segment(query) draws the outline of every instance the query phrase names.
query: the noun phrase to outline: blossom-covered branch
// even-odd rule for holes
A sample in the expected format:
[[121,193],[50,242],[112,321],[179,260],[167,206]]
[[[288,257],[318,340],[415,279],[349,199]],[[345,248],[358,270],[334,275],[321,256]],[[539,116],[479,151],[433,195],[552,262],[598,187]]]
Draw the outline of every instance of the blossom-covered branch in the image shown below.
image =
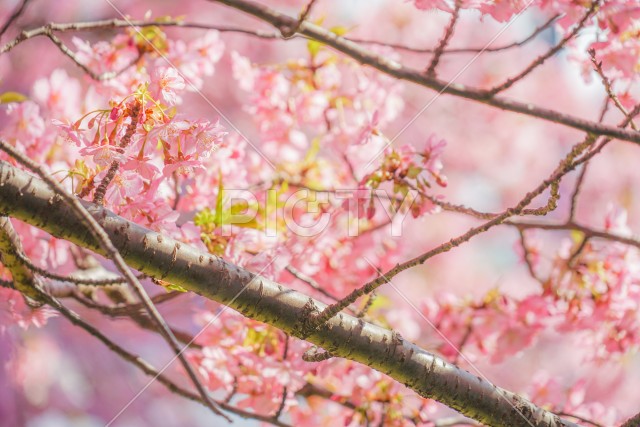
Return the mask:
[[[478,421],[495,426],[513,426],[525,422],[529,425],[548,427],[576,425],[548,412],[515,394],[500,388],[457,367],[403,339],[399,334],[345,314],[340,314],[307,336],[306,340],[329,351],[334,355],[357,361],[384,372],[424,396],[435,399]],[[226,262],[222,259],[125,220],[102,208],[88,202],[81,201],[103,228],[130,266],[146,274],[180,286],[231,307],[248,317],[270,324],[293,336],[301,336],[311,318],[310,314],[324,308],[325,304]],[[56,236],[98,252],[104,252],[84,225],[78,225],[67,204],[43,182],[4,162],[0,162],[0,209],[12,216],[44,230]]]

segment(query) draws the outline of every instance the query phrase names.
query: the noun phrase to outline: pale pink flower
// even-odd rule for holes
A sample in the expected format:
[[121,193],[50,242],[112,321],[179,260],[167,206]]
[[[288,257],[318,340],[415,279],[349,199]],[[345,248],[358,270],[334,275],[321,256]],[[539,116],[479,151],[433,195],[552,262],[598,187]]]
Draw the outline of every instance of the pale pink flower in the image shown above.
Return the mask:
[[177,92],[182,92],[185,88],[185,81],[176,69],[172,67],[163,70],[159,70],[156,77],[161,95],[168,105],[174,105],[182,101]]

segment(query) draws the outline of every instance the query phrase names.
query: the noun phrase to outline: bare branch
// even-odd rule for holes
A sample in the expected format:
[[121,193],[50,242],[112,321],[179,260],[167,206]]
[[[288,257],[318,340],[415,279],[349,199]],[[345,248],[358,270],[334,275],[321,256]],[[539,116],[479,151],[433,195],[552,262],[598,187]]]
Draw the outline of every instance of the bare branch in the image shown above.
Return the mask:
[[297,33],[300,28],[302,24],[308,17],[316,1],[317,0],[309,0],[305,7],[301,13],[296,24],[292,27],[287,29],[283,28],[280,29],[281,35],[282,33],[283,38],[287,39],[293,37]]
[[520,240],[521,247],[523,251],[523,257],[528,270],[530,276],[536,280],[541,283],[543,282],[536,273],[531,258],[531,253],[528,248],[526,242],[526,237],[523,229],[519,228],[518,229]]
[[596,229],[571,221],[564,223],[515,221],[509,222],[508,220],[505,224],[524,230],[529,229],[537,229],[555,231],[579,231],[589,238],[596,238],[625,244],[640,249],[640,240],[634,238],[618,235],[605,231]]
[[517,82],[521,80],[551,57],[558,52],[571,40],[580,32],[590,18],[594,15],[598,8],[601,0],[595,0],[591,5],[583,17],[573,29],[570,33],[565,36],[558,44],[536,59],[530,65],[517,75],[508,79],[503,83],[489,90],[492,95],[494,95],[507,89]]
[[21,16],[30,0],[22,0],[21,4],[17,7],[7,20],[4,25],[0,29],[0,36],[1,38],[14,21],[17,20]]
[[151,26],[164,27],[174,27],[209,30],[215,30],[221,32],[237,33],[265,39],[282,39],[282,35],[277,32],[268,32],[244,29],[243,28],[188,22],[177,20],[155,21],[122,20],[120,19],[110,19],[106,20],[84,22],[66,23],[52,23],[23,32],[14,39],[0,48],[0,54],[6,53],[24,41],[34,38],[54,33],[89,31],[112,29],[136,27],[147,27]]
[[[602,67],[602,62],[597,60],[596,55],[595,49],[591,48],[588,52],[589,52],[590,58],[595,70],[600,77],[605,88],[607,94],[609,98],[613,101],[616,106],[622,113],[625,117],[629,117],[629,113],[626,109],[621,103],[618,97],[613,91],[612,85],[610,81],[606,76]],[[630,124],[631,128],[637,131],[638,129],[633,121],[630,118]]]
[[445,29],[443,36],[435,50],[433,57],[426,71],[427,75],[434,77],[436,76],[436,69],[443,54],[450,40],[453,35],[456,24],[459,18],[459,14],[462,0],[455,0],[455,7],[452,13],[451,19]]
[[321,285],[314,279],[301,272],[292,266],[288,264],[285,268],[290,274],[310,287],[328,298],[335,301],[338,301],[338,298],[323,289]]
[[570,207],[569,220],[572,221],[575,217],[577,206],[577,202],[579,193],[581,189],[588,167],[588,163],[585,163],[581,169],[577,178],[576,182],[571,198]]
[[[453,48],[445,49],[443,54],[466,54],[499,52],[522,46],[536,38],[541,33],[549,28],[562,14],[556,14],[534,30],[531,35],[522,40],[513,42],[505,45],[494,47],[460,48]],[[435,49],[411,47],[405,45],[350,37],[346,39],[356,43],[384,46],[400,50],[416,53],[435,53]]]
[[96,73],[84,64],[77,58],[76,54],[72,51],[56,36],[50,32],[45,34],[51,41],[62,53],[68,57],[89,76],[96,81],[102,81],[111,79],[116,77],[126,70],[131,66],[137,62],[140,56],[119,71],[111,71],[100,74]]

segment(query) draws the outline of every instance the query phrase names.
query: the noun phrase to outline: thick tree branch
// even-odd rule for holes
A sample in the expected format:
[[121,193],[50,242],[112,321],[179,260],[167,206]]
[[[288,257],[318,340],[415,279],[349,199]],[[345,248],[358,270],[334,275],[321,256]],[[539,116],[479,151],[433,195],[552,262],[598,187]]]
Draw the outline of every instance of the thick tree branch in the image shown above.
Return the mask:
[[22,246],[19,237],[16,232],[7,216],[0,216],[0,261],[12,274],[13,287],[18,290],[24,295],[34,301],[39,301],[40,294],[37,289],[41,286],[37,278],[30,269],[21,262],[20,254],[22,253]]
[[209,397],[206,390],[200,381],[196,373],[184,355],[179,343],[149,297],[144,288],[126,263],[120,251],[112,242],[110,237],[86,208],[82,204],[78,198],[66,192],[59,182],[41,168],[35,162],[13,147],[0,139],[0,150],[8,154],[18,162],[38,175],[61,201],[65,203],[70,209],[69,214],[72,219],[80,224],[98,245],[102,254],[106,255],[114,264],[121,274],[126,278],[128,283],[142,302],[156,325],[161,335],[165,339],[180,361],[188,375],[200,393],[203,399],[209,406],[212,411],[230,421],[214,404]]
[[[361,63],[372,67],[395,78],[415,83],[441,93],[448,94],[486,104],[503,110],[515,112],[549,121],[598,135],[608,136],[619,139],[640,143],[640,132],[623,129],[579,118],[553,110],[542,108],[529,103],[521,102],[504,97],[494,96],[487,90],[469,87],[428,76],[421,71],[407,67],[399,63],[376,54],[353,42],[317,25],[305,21],[300,25],[299,33],[333,48]],[[224,4],[252,15],[261,20],[269,23],[277,28],[290,28],[298,23],[296,19],[273,10],[259,3],[247,0],[209,0]]]
[[[469,417],[489,425],[510,427],[516,425],[545,426],[572,426],[576,425],[536,406],[514,393],[504,390],[449,363],[405,340],[398,334],[342,313],[304,338],[338,357],[343,357],[362,363],[387,374],[425,397],[435,399]],[[152,277],[163,279],[226,305],[253,319],[270,324],[293,336],[301,337],[311,313],[323,310],[325,304],[226,262],[219,258],[128,221],[99,206],[81,201],[103,228],[129,265]],[[0,162],[0,209],[10,215],[59,237],[100,253],[104,253],[87,227],[77,222],[69,206],[42,181],[4,162]]]
[[[208,403],[199,395],[183,388],[167,377],[163,372],[156,369],[144,359],[139,356],[128,351],[110,339],[99,330],[83,320],[78,314],[64,306],[55,298],[41,291],[39,297],[69,320],[73,324],[79,327],[102,342],[105,346],[126,361],[134,365],[144,373],[156,380],[163,385],[171,392],[208,407]],[[216,402],[217,405],[226,411],[233,413],[243,418],[250,419],[255,419],[260,421],[267,422],[280,427],[289,427],[289,425],[281,422],[271,417],[245,411],[228,404],[227,402]]]

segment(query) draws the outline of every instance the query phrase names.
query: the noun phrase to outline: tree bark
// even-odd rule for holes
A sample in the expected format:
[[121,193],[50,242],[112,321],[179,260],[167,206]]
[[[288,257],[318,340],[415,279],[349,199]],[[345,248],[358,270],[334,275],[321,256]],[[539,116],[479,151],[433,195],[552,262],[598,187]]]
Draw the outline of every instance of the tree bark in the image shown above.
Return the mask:
[[[309,332],[307,327],[313,314],[327,306],[303,294],[240,268],[206,252],[130,222],[101,207],[86,201],[81,202],[102,226],[129,265],[143,273],[155,278],[164,280],[230,307],[248,317],[274,326],[293,336],[303,339],[328,351],[333,355],[359,362],[388,375],[425,397],[434,399],[458,411],[462,414],[490,426],[528,426],[543,427],[578,426],[534,405],[521,397],[457,367],[405,340],[396,332],[379,327],[343,313],[339,314],[317,329]],[[0,212],[21,220],[53,235],[100,253],[99,246],[88,229],[78,221],[71,208],[42,181],[0,160]]]

